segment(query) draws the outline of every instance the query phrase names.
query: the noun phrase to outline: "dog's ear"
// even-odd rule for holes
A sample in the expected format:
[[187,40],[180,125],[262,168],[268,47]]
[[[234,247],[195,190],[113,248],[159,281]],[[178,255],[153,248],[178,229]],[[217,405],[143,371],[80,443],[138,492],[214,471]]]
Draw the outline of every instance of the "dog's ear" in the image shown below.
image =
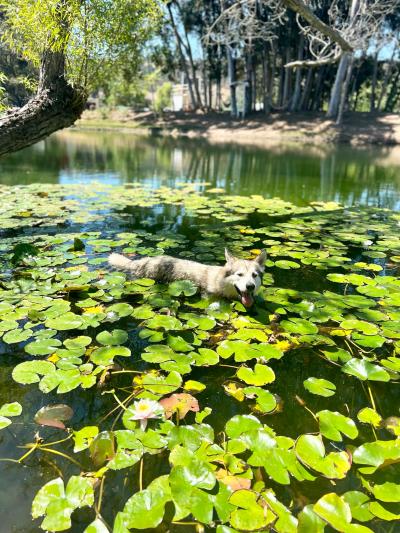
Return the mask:
[[234,256],[232,255],[231,254],[227,248],[225,248],[225,258],[227,263],[229,263],[233,261],[234,260]]
[[265,249],[264,248],[255,260],[259,265],[263,267],[267,258],[267,253]]

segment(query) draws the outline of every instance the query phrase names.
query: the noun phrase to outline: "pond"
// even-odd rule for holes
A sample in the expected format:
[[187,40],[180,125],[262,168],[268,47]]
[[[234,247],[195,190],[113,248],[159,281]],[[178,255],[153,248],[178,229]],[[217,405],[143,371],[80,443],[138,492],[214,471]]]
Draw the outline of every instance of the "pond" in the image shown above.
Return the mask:
[[[400,514],[400,420],[399,416],[400,342],[400,156],[395,148],[351,149],[347,147],[276,146],[264,149],[171,138],[148,138],[116,133],[66,131],[26,150],[0,160],[0,254],[0,491],[2,530],[23,533],[40,530],[97,533],[125,533],[132,529],[179,532],[272,530],[279,533],[397,531]],[[255,260],[263,248],[268,252],[262,286],[253,307],[247,310],[240,302],[219,300],[200,293],[192,282],[158,283],[146,278],[137,280],[106,265],[110,252],[153,257],[164,254],[211,264],[224,264],[225,246],[236,256]]]
[[346,146],[332,147],[325,145],[316,146],[299,144],[273,146],[268,149],[228,144],[211,144],[204,140],[146,137],[108,132],[87,132],[68,130],[19,153],[11,155],[0,162],[0,183],[11,185],[40,182],[64,184],[95,181],[115,185],[137,182],[155,188],[162,186],[172,187],[180,181],[196,184],[207,182],[213,187],[222,187],[229,194],[276,196],[298,205],[304,205],[312,201],[335,201],[344,205],[369,205],[400,209],[400,147],[379,147],[355,148]]

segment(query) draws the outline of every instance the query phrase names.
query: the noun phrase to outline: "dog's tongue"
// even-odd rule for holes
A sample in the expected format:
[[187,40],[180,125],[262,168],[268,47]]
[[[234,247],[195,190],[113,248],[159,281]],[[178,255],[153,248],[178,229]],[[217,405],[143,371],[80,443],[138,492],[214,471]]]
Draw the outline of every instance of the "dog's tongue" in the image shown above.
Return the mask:
[[251,307],[253,304],[253,299],[249,292],[243,292],[241,295],[241,303],[246,307]]

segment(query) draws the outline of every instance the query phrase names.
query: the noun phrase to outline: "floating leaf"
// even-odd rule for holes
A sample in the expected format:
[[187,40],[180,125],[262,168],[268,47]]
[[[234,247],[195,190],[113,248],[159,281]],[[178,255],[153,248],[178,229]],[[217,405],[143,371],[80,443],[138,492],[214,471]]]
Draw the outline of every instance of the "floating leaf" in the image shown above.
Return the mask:
[[53,363],[46,361],[27,361],[22,363],[21,363],[15,367],[12,373],[12,376],[15,381],[22,384],[28,384],[35,383],[40,381],[40,377],[54,372],[55,368]]
[[192,281],[186,280],[178,280],[180,281],[175,281],[169,284],[168,291],[172,296],[182,296],[180,295],[190,296],[194,295],[198,290],[196,285]]
[[321,437],[316,435],[301,435],[298,439],[295,446],[296,454],[300,461],[306,465],[321,473],[328,478],[337,479],[343,479],[346,475],[351,466],[350,457],[346,452],[332,452],[326,455],[325,448]]
[[373,427],[378,428],[382,422],[382,418],[375,410],[368,407],[362,409],[358,412],[357,417],[360,422],[367,423],[371,424]]
[[291,333],[295,333],[305,335],[318,333],[318,328],[315,324],[304,319],[296,318],[292,318],[289,320],[283,320],[280,324],[285,330]]
[[8,417],[14,417],[19,416],[22,412],[22,406],[17,402],[3,404],[0,408],[0,430],[5,428],[9,426],[12,422]]
[[320,429],[321,434],[327,438],[334,441],[341,441],[342,439],[341,433],[352,439],[356,438],[358,435],[358,430],[353,420],[337,412],[333,412],[328,410],[324,410],[316,413],[316,415],[319,421]]
[[96,337],[97,342],[101,344],[111,346],[123,344],[127,341],[128,335],[125,330],[116,329],[111,331],[103,331],[99,333]]
[[65,425],[63,422],[71,419],[73,415],[73,411],[68,405],[62,404],[57,404],[55,405],[50,405],[43,407],[35,414],[34,419],[36,423],[40,425],[53,427],[63,429],[65,429]]
[[48,319],[45,324],[48,328],[57,330],[62,331],[79,328],[83,323],[83,321],[81,317],[71,312],[66,313],[61,315],[57,317]]
[[336,386],[331,382],[327,380],[319,378],[311,377],[303,382],[303,384],[306,390],[313,394],[322,396],[327,397],[334,395],[336,390]]
[[254,370],[243,366],[238,369],[237,373],[237,377],[243,381],[248,384],[260,386],[273,382],[275,379],[275,375],[272,369],[268,366],[256,363]]
[[174,413],[177,413],[179,419],[183,419],[189,411],[198,412],[199,410],[199,405],[197,399],[191,395],[187,393],[181,393],[179,394],[172,394],[171,396],[164,398],[159,402],[163,407],[165,411],[165,415],[167,419],[171,417]]
[[39,490],[34,499],[32,505],[32,516],[34,519],[45,515],[45,517],[41,525],[41,529],[52,531],[63,531],[71,527],[71,516],[73,511],[78,508],[93,505],[94,501],[93,484],[91,479],[77,476],[72,476],[69,480],[65,489],[63,481],[60,477],[47,483]]
[[381,381],[385,382],[390,381],[390,376],[387,371],[378,365],[375,365],[363,359],[352,358],[342,367],[342,371],[346,373],[354,376],[363,381],[367,380],[376,381]]
[[12,265],[16,265],[22,262],[26,257],[33,256],[37,256],[39,253],[39,249],[35,246],[31,244],[27,243],[18,243],[13,249],[13,255],[11,259]]

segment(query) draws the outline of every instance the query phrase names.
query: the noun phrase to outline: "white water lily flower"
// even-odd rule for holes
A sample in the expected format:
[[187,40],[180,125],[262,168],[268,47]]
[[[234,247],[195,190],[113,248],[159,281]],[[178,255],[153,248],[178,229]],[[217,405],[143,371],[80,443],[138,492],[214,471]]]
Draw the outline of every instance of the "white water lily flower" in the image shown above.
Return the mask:
[[373,241],[371,240],[364,240],[362,244],[364,248],[366,248],[372,245],[373,243]]
[[137,401],[131,409],[134,414],[128,420],[139,420],[141,429],[144,430],[146,429],[148,419],[159,418],[164,415],[164,408],[157,401],[148,399],[142,399]]

